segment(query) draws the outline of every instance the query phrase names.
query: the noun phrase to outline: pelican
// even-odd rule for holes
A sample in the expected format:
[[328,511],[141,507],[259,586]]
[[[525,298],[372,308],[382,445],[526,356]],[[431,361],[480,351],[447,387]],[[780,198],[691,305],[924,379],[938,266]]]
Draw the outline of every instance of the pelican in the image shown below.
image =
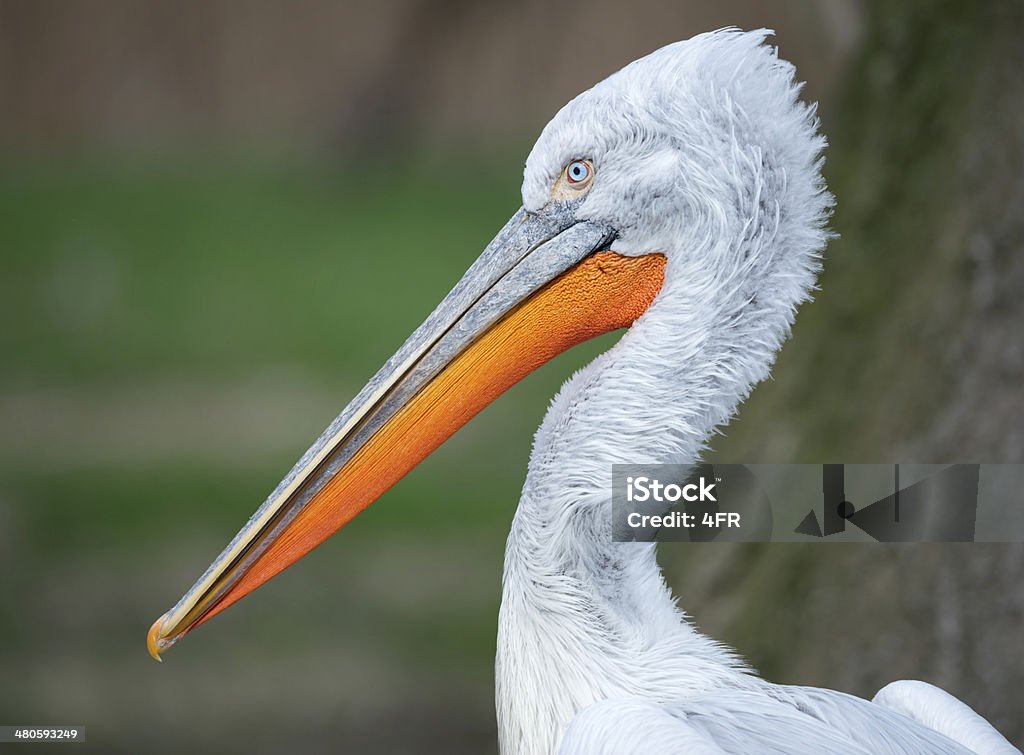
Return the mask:
[[347,524],[502,392],[551,357],[598,334],[626,328],[618,343],[564,383],[537,432],[524,487],[507,542],[497,644],[495,700],[502,753],[1019,753],[968,705],[922,681],[895,681],[869,700],[826,689],[776,685],[762,679],[730,649],[701,634],[677,606],[655,560],[655,544],[613,542],[611,531],[611,476],[613,463],[697,463],[711,433],[727,420],[768,370],[817,278],[832,200],[821,175],[823,140],[813,106],[801,102],[794,69],[765,40],[772,32],[724,29],[672,44],[630,64],[566,104],[543,130],[525,163],[521,206],[445,298],[322,434],[190,590],[151,627],[147,642],[153,657],[293,563]]

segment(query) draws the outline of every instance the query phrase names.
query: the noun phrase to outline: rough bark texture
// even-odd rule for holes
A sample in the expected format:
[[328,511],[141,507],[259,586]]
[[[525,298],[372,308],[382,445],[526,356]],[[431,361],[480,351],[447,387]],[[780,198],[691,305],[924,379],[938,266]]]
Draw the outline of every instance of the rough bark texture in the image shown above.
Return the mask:
[[[818,300],[805,308],[775,370],[775,382],[760,387],[714,449],[721,462],[1024,462],[1024,300],[1024,82],[1024,6],[1018,3],[874,3],[861,58],[851,69],[838,106],[822,115],[832,143],[827,172],[838,203],[833,227],[842,236],[829,247]],[[666,567],[686,606],[706,629],[737,646],[766,676],[776,681],[830,686],[868,697],[893,678],[922,678],[950,690],[980,711],[1017,744],[1024,742],[1024,724],[1018,694],[1024,675],[1024,545],[938,545],[763,545],[663,547]]]

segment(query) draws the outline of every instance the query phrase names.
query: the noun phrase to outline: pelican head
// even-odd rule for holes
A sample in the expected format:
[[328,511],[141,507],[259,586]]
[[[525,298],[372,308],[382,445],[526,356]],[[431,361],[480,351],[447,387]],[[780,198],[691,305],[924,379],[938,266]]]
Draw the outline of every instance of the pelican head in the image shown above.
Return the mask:
[[[725,399],[700,390],[692,397],[704,420],[673,428],[646,447],[620,448],[621,460],[648,461],[659,448],[672,459],[684,450],[680,438],[692,435],[699,444],[754,382],[764,377],[798,306],[812,287],[827,234],[824,225],[830,202],[819,173],[822,140],[812,108],[800,103],[792,68],[763,43],[767,33],[723,30],[673,44],[631,64],[568,103],[544,129],[525,165],[521,206],[436,309],[321,435],[197,582],[149,631],[149,649],[156,658],[177,640],[302,557],[354,518],[504,390],[559,352],[603,332],[634,326],[614,349],[643,351],[657,370],[679,373],[700,349],[735,357],[703,365],[708,380],[733,381]],[[621,384],[618,403],[607,414],[634,417],[634,436],[645,435],[637,418],[653,411]],[[614,455],[597,454],[590,460],[609,477]],[[589,439],[603,436],[600,424]]]
[[[524,209],[540,213],[554,201],[571,199],[574,218],[612,228],[611,250],[630,257],[660,252],[667,257],[666,293],[658,298],[709,312],[729,306],[763,313],[767,306],[783,317],[772,324],[775,347],[786,336],[795,307],[807,297],[819,269],[820,252],[829,237],[824,224],[831,204],[820,170],[825,140],[818,132],[814,106],[801,103],[794,68],[763,43],[768,31],[745,33],[730,29],[701,35],[663,48],[632,63],[569,102],[543,130],[526,163],[522,194]],[[593,180],[577,197],[566,189],[562,172],[581,156],[593,167]],[[689,290],[669,295],[667,288],[678,284]],[[755,298],[757,307],[746,307],[741,300]]]

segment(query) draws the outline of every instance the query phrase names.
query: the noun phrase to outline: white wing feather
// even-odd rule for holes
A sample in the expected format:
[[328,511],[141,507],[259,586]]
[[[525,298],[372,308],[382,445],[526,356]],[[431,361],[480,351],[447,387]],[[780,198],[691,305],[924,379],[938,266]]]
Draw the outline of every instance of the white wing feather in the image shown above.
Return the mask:
[[654,752],[660,755],[722,755],[726,752],[703,733],[663,707],[637,698],[605,700],[592,704],[579,713],[570,723],[559,747],[559,755],[649,755]]
[[962,702],[929,685],[902,687],[900,682],[875,703],[842,693],[818,688],[767,685],[761,690],[723,690],[677,704],[661,705],[638,699],[605,700],[591,705],[573,719],[565,732],[559,752],[563,755],[630,755],[644,753],[729,755],[753,752],[782,755],[819,755],[823,753],[911,755],[930,753],[954,755],[1020,753]]
[[1012,745],[990,724],[967,705],[943,690],[925,682],[910,680],[892,682],[883,688],[875,696],[872,702],[895,711],[960,743],[975,753],[987,755],[1020,755],[1020,751]]

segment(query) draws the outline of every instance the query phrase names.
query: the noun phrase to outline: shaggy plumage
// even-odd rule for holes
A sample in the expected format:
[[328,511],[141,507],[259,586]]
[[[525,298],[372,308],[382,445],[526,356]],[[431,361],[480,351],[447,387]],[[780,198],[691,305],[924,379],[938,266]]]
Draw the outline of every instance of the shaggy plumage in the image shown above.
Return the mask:
[[552,186],[572,159],[589,158],[595,167],[593,185],[575,209],[576,217],[616,228],[615,251],[632,256],[661,251],[668,259],[663,288],[650,308],[614,347],[565,383],[537,434],[525,487],[508,539],[497,654],[497,705],[502,753],[580,753],[761,752],[917,752],[1015,751],[966,706],[957,728],[940,728],[929,715],[915,715],[914,693],[879,705],[831,691],[777,687],[760,680],[731,651],[699,633],[676,606],[656,563],[653,544],[612,543],[610,531],[611,468],[614,463],[693,463],[716,427],[727,421],[755,384],[765,378],[798,308],[811,292],[829,233],[825,225],[832,202],[820,173],[823,146],[813,107],[801,103],[793,68],[764,43],[767,31],[722,30],[671,45],[629,65],[567,104],[545,128],[527,161],[522,192],[525,210],[538,211],[552,203]]

